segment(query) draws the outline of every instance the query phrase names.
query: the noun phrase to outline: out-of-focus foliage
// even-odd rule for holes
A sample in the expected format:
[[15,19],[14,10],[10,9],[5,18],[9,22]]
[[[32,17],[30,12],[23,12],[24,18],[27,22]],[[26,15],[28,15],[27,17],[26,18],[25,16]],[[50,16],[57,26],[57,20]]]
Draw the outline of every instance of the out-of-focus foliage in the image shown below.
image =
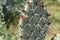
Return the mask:
[[[0,0],[0,38],[2,35],[3,40],[16,40],[16,37],[17,33],[16,35],[17,30],[18,30],[16,26],[18,25],[18,22],[16,20],[17,17],[20,13],[20,7],[24,5],[20,4],[24,1],[22,0]],[[8,25],[9,26],[9,30],[7,30],[6,26]]]
[[3,4],[1,5],[6,5],[6,1],[8,0],[0,0],[0,5]]
[[54,19],[55,20],[59,22],[60,20],[60,0],[44,0],[46,1],[48,6],[47,6],[49,11],[50,11],[51,14]]
[[3,19],[4,15],[2,11],[2,7],[0,5],[0,27],[2,27],[4,23],[3,21],[4,19],[4,17]]

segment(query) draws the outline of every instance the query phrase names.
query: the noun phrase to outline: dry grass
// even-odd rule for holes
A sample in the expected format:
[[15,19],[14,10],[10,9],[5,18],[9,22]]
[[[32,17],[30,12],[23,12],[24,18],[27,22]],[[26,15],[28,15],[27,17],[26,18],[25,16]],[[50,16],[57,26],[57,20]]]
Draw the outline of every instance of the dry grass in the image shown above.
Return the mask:
[[[51,22],[48,32],[48,33],[45,38],[45,40],[51,40],[51,39],[55,34],[60,33],[60,23],[55,20],[52,20],[52,24]],[[47,7],[49,11],[50,14],[51,12],[51,17],[54,17],[55,13],[59,13],[56,11],[60,10],[60,7],[55,5],[51,5],[53,6],[49,6]]]
[[57,23],[53,22],[53,24],[52,22],[49,28],[48,33],[45,38],[45,40],[51,40],[51,39],[55,34],[60,33],[60,23],[55,22]]

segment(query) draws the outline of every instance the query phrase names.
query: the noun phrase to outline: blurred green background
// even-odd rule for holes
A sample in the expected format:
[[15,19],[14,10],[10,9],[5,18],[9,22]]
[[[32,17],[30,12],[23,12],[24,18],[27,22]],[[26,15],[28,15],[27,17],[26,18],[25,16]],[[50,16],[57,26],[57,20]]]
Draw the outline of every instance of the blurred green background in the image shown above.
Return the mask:
[[50,27],[49,28],[48,33],[45,39],[46,40],[51,40],[51,39],[55,34],[59,33],[60,35],[60,0],[42,0],[47,3],[47,7],[48,11],[51,15],[50,17],[52,18],[50,19],[51,21]]
[[60,21],[60,0],[45,0],[45,1],[47,4],[47,8],[52,17],[57,21]]

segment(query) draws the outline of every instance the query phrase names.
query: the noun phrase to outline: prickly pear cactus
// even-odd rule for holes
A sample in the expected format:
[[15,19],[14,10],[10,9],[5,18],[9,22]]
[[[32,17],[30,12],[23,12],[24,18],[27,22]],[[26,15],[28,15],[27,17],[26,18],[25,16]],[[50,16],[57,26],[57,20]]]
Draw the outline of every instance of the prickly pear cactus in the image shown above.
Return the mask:
[[[7,28],[5,32],[1,32],[4,33],[1,35],[5,34],[4,35],[6,39],[3,40],[45,40],[44,39],[45,37],[48,29],[49,27],[50,22],[49,21],[48,17],[48,13],[44,6],[45,6],[44,2],[43,2],[39,0],[5,0],[4,3],[5,4],[0,3],[2,7],[3,10],[2,11],[4,15],[4,18],[5,24]],[[22,24],[18,25],[18,23],[16,24],[16,18],[21,14],[19,13],[23,14],[27,14],[28,16],[28,18],[26,19],[22,19]],[[12,30],[11,28],[12,27],[18,28],[16,29],[18,29],[18,33],[17,31],[16,34],[13,36],[11,36],[10,32],[11,31],[13,30],[15,32],[13,29]],[[10,26],[12,25],[10,24],[14,25],[15,25],[15,26]],[[18,27],[14,27],[16,26],[19,26]],[[22,7],[23,10],[21,10]],[[11,30],[9,30],[9,28],[10,28]],[[21,23],[20,21],[19,23]],[[21,19],[20,18],[20,20],[21,20]],[[15,38],[16,38],[17,39],[15,39]]]
[[23,35],[20,35],[21,40],[44,40],[45,37],[47,33],[47,31],[49,27],[50,22],[49,21],[48,17],[48,13],[46,9],[43,8],[45,8],[43,2],[42,2],[39,0],[33,0],[31,3],[31,1],[27,4],[28,6],[28,11],[25,11],[28,16],[28,17],[25,21],[24,19],[23,26],[20,27],[25,30],[21,32],[23,33],[20,33]]

